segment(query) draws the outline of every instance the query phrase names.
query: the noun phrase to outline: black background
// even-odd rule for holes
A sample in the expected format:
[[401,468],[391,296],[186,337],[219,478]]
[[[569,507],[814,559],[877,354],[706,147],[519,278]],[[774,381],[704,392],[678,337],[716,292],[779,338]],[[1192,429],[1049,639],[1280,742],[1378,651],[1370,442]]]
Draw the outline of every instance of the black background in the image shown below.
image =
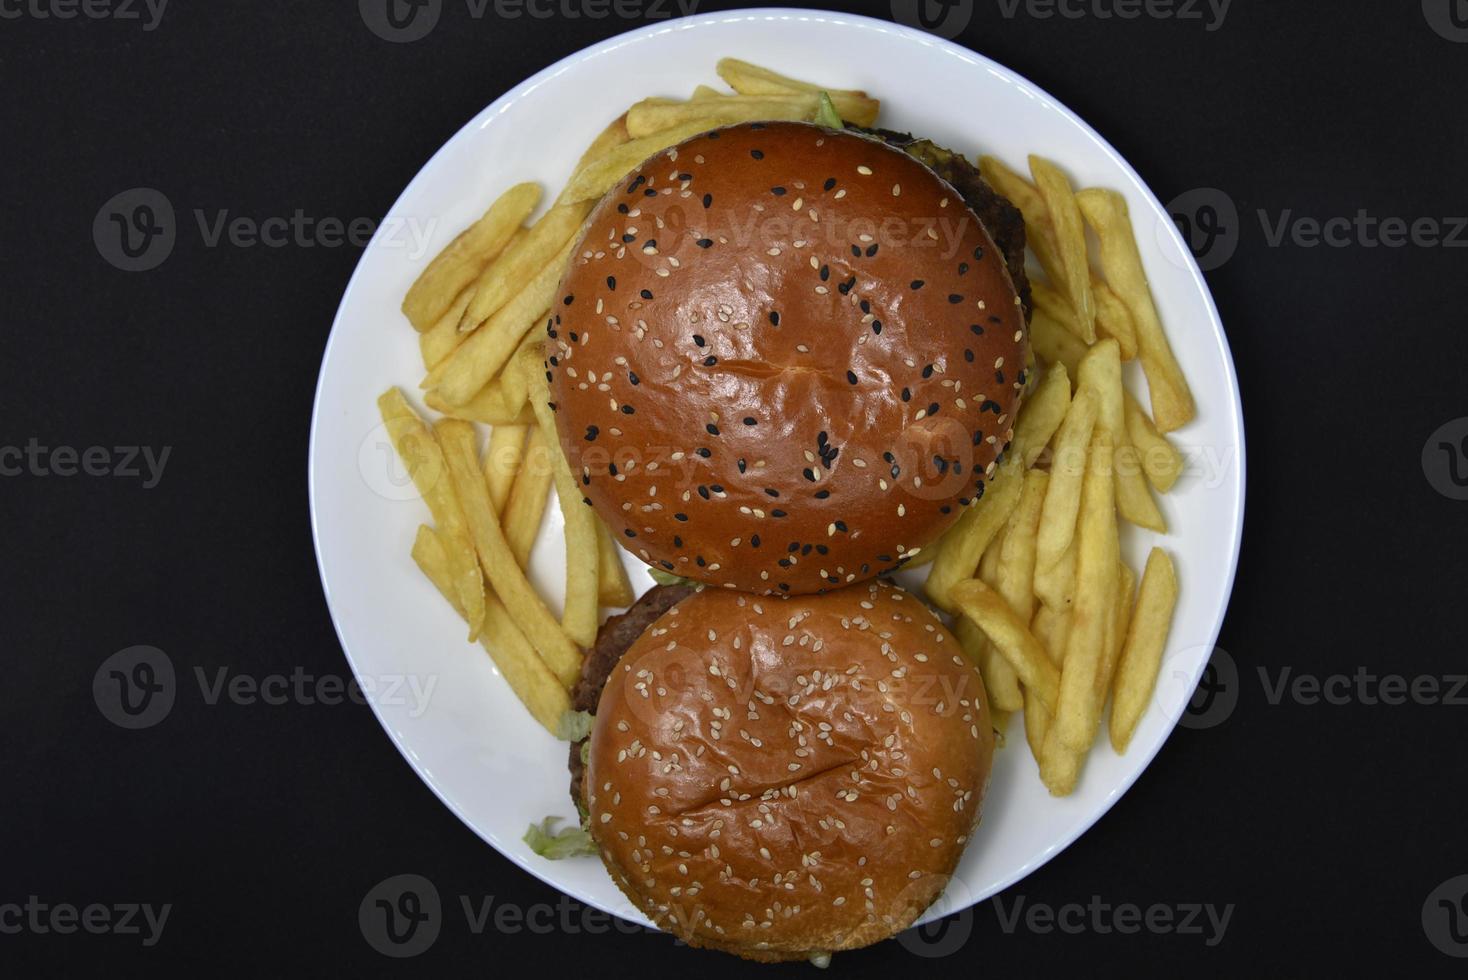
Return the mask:
[[[24,476],[0,478],[5,666],[0,712],[0,902],[173,903],[161,942],[144,949],[137,936],[0,934],[0,974],[61,976],[195,968],[219,975],[543,972],[547,976],[750,970],[731,958],[678,948],[663,935],[470,932],[457,896],[530,906],[559,899],[464,828],[403,763],[365,706],[235,705],[182,696],[165,723],[134,733],[108,723],[91,698],[91,679],[106,656],[136,643],[161,647],[182,671],[346,675],[316,574],[305,490],[307,428],[320,354],[358,248],[207,248],[189,232],[160,269],[129,275],[104,262],[92,242],[92,218],[113,194],[139,185],[163,190],[185,218],[194,207],[252,216],[379,217],[437,147],[490,100],[551,61],[644,22],[613,18],[473,19],[453,0],[427,40],[391,45],[367,31],[355,3],[171,2],[156,30],[119,20],[0,18],[0,241],[0,444],[172,446],[165,478],[149,491],[136,480]],[[895,942],[836,958],[847,976],[920,971],[962,976],[1105,975],[1175,967],[1210,976],[1389,966],[1411,977],[1463,970],[1428,941],[1420,917],[1430,891],[1468,869],[1463,706],[1270,703],[1257,668],[1317,675],[1463,673],[1463,555],[1468,505],[1437,493],[1422,472],[1422,447],[1439,425],[1468,414],[1465,252],[1446,247],[1270,247],[1255,215],[1445,217],[1466,214],[1468,47],[1434,33],[1419,3],[1235,1],[1218,31],[1197,20],[1004,17],[996,0],[978,0],[959,42],[1025,74],[1069,104],[1117,146],[1165,201],[1197,187],[1222,188],[1243,214],[1238,254],[1208,276],[1234,348],[1248,419],[1250,478],[1247,529],[1234,597],[1219,643],[1238,667],[1237,707],[1223,725],[1178,730],[1132,790],[1079,842],[1003,896],[1056,907],[1070,901],[1236,905],[1224,939],[1211,949],[1200,935],[1004,932],[992,901],[954,925],[971,931],[958,953],[924,960]],[[432,949],[411,961],[388,960],[363,941],[356,907],[374,883],[406,871],[429,877],[445,900],[447,922]]]

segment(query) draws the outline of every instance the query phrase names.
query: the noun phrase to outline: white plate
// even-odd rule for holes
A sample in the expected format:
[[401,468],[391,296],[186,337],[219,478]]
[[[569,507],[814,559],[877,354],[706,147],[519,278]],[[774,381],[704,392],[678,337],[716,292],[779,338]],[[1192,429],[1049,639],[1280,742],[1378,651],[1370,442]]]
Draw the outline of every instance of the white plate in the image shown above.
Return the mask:
[[[392,457],[378,422],[374,398],[392,384],[413,395],[422,372],[415,334],[398,311],[402,296],[424,264],[502,190],[516,181],[541,180],[552,197],[587,141],[628,104],[647,95],[685,96],[700,82],[717,83],[713,68],[719,56],[736,55],[840,87],[864,88],[883,99],[882,124],[915,132],[966,153],[989,152],[1022,166],[1029,151],[1060,160],[1078,183],[1119,189],[1128,200],[1158,305],[1199,404],[1199,419],[1175,436],[1190,455],[1190,472],[1160,504],[1176,534],[1164,540],[1178,563],[1181,595],[1157,697],[1125,758],[1098,744],[1072,797],[1058,801],[1046,795],[1016,718],[1008,748],[999,753],[983,822],[946,897],[928,916],[952,912],[1000,891],[1056,855],[1105,813],[1156,754],[1195,687],[1213,647],[1232,586],[1242,528],[1244,475],[1243,428],[1237,383],[1224,334],[1207,286],[1164,209],[1131,167],[1073,112],[1020,76],[970,51],[915,30],[852,15],[793,10],[714,13],[635,30],[567,58],[510,90],[450,139],[409,185],[363,256],[345,292],[323,359],[312,425],[308,468],[313,529],[324,588],[341,643],[383,726],[413,768],[456,815],[508,858],[551,885],[598,908],[641,922],[595,859],[546,862],[520,842],[528,823],[551,813],[575,819],[567,792],[566,749],[530,720],[480,647],[467,645],[462,624],[408,557],[416,526],[430,517]],[[558,606],[564,568],[559,515],[553,506],[531,566],[536,585]],[[1139,570],[1154,536],[1127,532],[1123,551]],[[414,227],[432,231],[427,252],[412,247]],[[627,557],[637,588],[652,584],[641,565]]]

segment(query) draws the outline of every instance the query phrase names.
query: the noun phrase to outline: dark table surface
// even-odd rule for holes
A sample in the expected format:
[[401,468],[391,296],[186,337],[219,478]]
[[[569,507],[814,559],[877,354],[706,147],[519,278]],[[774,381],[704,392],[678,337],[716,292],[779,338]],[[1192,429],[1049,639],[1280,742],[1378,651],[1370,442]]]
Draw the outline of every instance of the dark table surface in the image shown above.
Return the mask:
[[[675,6],[633,3],[637,16],[595,16],[595,3],[558,0],[547,17],[470,16],[463,0],[447,0],[439,28],[417,43],[388,43],[369,30],[357,4],[227,2],[72,6],[65,0],[0,0],[0,230],[0,443],[3,561],[5,682],[0,692],[0,975],[82,976],[196,969],[208,975],[437,973],[447,975],[732,973],[748,966],[649,934],[624,934],[514,867],[458,822],[402,761],[366,707],[290,697],[280,706],[180,696],[163,724],[125,731],[98,710],[91,685],[104,659],[135,644],[161,648],[186,674],[344,678],[348,674],[319,586],[305,503],[306,430],[320,355],[358,247],[210,247],[186,235],[161,267],[132,275],[103,260],[92,236],[94,218],[115,193],[153,187],[181,207],[249,216],[377,218],[434,150],[479,109],[532,71]],[[1405,976],[1461,974],[1468,944],[1468,852],[1460,804],[1465,780],[1465,580],[1468,363],[1468,124],[1468,2],[1269,2],[961,0],[929,10],[934,28],[1036,80],[1094,124],[1185,217],[1221,199],[1238,210],[1221,238],[1199,241],[1242,379],[1251,460],[1248,518],[1236,589],[1220,640],[1214,709],[1179,729],[1132,790],[1072,848],[1003,895],[950,921],[946,932],[838,957],[847,976],[912,971],[959,976],[1109,975],[1176,968],[1206,976],[1289,975],[1329,965],[1353,975],[1390,965]],[[364,940],[357,907],[377,882],[404,873],[433,881],[445,908],[438,940],[413,960],[389,960]],[[32,447],[107,447],[94,466],[127,470],[121,447],[148,447],[133,476],[46,476],[23,455]],[[1312,241],[1309,221],[1331,222],[1331,241]],[[1155,924],[1124,932],[1132,905]],[[868,13],[911,17],[902,0]]]

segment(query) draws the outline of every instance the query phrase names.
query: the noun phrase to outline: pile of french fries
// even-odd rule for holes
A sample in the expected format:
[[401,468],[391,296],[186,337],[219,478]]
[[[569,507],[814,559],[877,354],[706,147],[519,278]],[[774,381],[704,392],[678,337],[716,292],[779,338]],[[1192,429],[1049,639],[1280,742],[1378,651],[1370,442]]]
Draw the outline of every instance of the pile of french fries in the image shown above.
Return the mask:
[[[405,295],[401,310],[418,333],[426,375],[421,385],[425,404],[442,417],[430,426],[395,388],[381,395],[378,405],[388,432],[432,515],[434,526],[420,526],[411,554],[423,572],[469,624],[470,638],[482,643],[529,712],[550,731],[559,734],[585,649],[595,642],[602,608],[628,607],[635,598],[616,545],[604,523],[585,505],[556,437],[542,365],[541,332],[560,279],[595,202],[645,159],[700,132],[748,120],[813,120],[824,92],[843,119],[863,125],[874,123],[880,103],[859,91],[825,89],[734,59],[723,59],[716,70],[733,91],[726,93],[701,85],[688,100],[644,98],[611,123],[585,150],[561,194],[532,222],[528,220],[541,204],[542,188],[533,181],[512,186],[432,260]],[[563,611],[557,619],[524,574],[553,489],[564,519],[567,573]],[[484,438],[477,426],[491,427]]]
[[[979,165],[988,182],[1023,211],[1031,250],[1045,279],[1032,278],[1035,309],[1030,333],[1038,367],[1003,466],[983,497],[911,568],[931,561],[925,591],[932,603],[955,616],[955,635],[983,673],[1000,734],[1011,713],[1023,711],[1026,736],[1046,785],[1057,796],[1073,791],[1109,698],[1111,743],[1124,752],[1151,697],[1178,593],[1168,554],[1154,548],[1139,581],[1120,558],[1119,521],[1165,534],[1167,528],[1153,494],[1169,491],[1182,472],[1183,458],[1164,436],[1194,417],[1193,398],[1160,325],[1122,196],[1100,188],[1075,191],[1061,169],[1032,156],[1028,178],[987,156]],[[826,89],[734,59],[723,59],[716,68],[732,94],[699,86],[688,100],[650,98],[637,102],[595,138],[556,200],[531,224],[542,194],[534,182],[513,186],[435,258],[409,290],[401,309],[419,333],[425,367],[424,401],[443,417],[430,427],[394,388],[378,400],[384,422],[436,522],[420,528],[412,551],[416,563],[465,620],[533,716],[553,733],[560,730],[584,650],[595,641],[602,607],[625,607],[635,599],[608,527],[586,506],[559,447],[541,366],[540,331],[567,261],[594,204],[644,159],[699,132],[743,121],[816,118],[823,92],[843,120],[870,127],[880,106],[864,92]],[[524,574],[552,489],[565,519],[567,571],[564,609],[557,619]],[[1138,358],[1148,382],[1151,414],[1123,388],[1122,362]],[[1088,228],[1099,244],[1093,269]],[[475,423],[492,427],[483,440]]]
[[[1194,418],[1194,400],[1161,327],[1123,198],[1113,190],[1074,190],[1059,166],[1031,155],[1029,179],[990,156],[979,161],[985,179],[1024,213],[1028,244],[1046,278],[1032,278],[1034,305],[1030,339],[1041,370],[1017,418],[1011,449],[988,491],[924,558],[933,561],[924,590],[932,602],[958,617],[954,633],[982,673],[1001,734],[1011,712],[1022,711],[1027,740],[1048,790],[1059,797],[1073,791],[1110,699],[1109,737],[1115,751],[1124,753],[1152,696],[1177,596],[1176,574],[1167,552],[1153,548],[1139,583],[1120,556],[1119,521],[1164,534],[1168,529],[1153,494],[1169,492],[1182,472],[1183,458],[1163,435]],[[1139,359],[1150,391],[1151,416],[1123,386],[1122,361]],[[1087,229],[1098,241],[1099,271],[1092,266]]]

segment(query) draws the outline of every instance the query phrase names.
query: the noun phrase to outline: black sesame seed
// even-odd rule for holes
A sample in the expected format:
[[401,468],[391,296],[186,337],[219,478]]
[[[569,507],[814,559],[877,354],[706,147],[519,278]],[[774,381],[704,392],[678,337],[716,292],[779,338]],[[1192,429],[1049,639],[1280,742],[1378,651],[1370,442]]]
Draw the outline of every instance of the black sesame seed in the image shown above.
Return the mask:
[[802,474],[807,481],[815,482],[817,478],[812,468],[808,467],[802,470]]
[[819,277],[823,282],[829,280],[830,274],[830,270],[828,265],[823,265],[819,271]]
[[783,518],[787,516],[786,512],[782,510],[778,509],[771,510],[771,516],[775,518]]
[[817,553],[824,556],[829,554],[829,548],[824,545],[817,545],[816,548]]
[[862,253],[860,247],[854,244],[850,246],[852,253],[854,257],[860,257]]
[[640,380],[638,376],[635,372],[629,371],[628,374],[628,379],[631,384],[635,386],[640,384]]
[[761,541],[758,533],[751,536],[750,542],[752,547],[756,548],[760,548]]
[[982,336],[985,332],[983,326],[976,324],[972,324],[970,327],[971,331],[976,335]]
[[973,363],[975,359],[975,355],[972,349],[965,349],[964,354],[965,361],[969,363]]
[[551,356],[548,362],[550,367],[557,367],[559,362],[557,356]]
[[630,210],[626,203],[619,203],[617,207],[617,211],[625,216]]
[[771,311],[768,318],[772,326],[778,327],[780,322],[780,314],[776,311]]
[[769,496],[773,498],[778,498],[780,495],[779,491],[773,488],[764,488],[764,493]]
[[742,420],[744,425],[749,426],[754,426],[758,424],[757,421],[754,417],[746,417]]
[[674,546],[679,548],[683,547],[683,541],[681,536],[675,535],[673,539]]
[[649,187],[643,191],[643,197],[653,197],[657,196],[658,192],[654,189]]
[[838,286],[839,292],[843,295],[847,295],[857,282],[855,274],[849,278],[849,279]]
[[675,567],[671,561],[665,560],[660,560],[660,564],[667,570],[671,571]]
[[624,233],[621,240],[625,243],[629,243],[635,241],[635,235],[628,233]]
[[883,326],[880,320],[873,320],[871,327],[874,334],[880,335]]
[[772,193],[777,196],[784,196],[787,192],[783,186],[776,186],[771,188]]
[[705,209],[710,208],[712,203],[712,195],[707,193],[702,197],[702,204]]
[[588,425],[586,429],[585,440],[586,441],[590,442],[595,440],[599,434],[599,427],[595,425]]
[[710,355],[703,360],[703,365],[707,367],[711,367],[717,364],[717,356]]
[[652,300],[654,297],[653,293],[649,290],[644,288],[645,289],[640,290],[640,295],[642,299],[648,300]]
[[800,548],[799,542],[791,542],[788,547],[787,550],[788,553],[793,553],[797,552]]
[[689,519],[687,515],[683,513],[675,513],[674,515],[675,519],[681,522],[687,522]]
[[995,372],[996,382],[1001,385],[1005,383],[1005,376],[1002,369]]
[[579,338],[577,333],[573,331],[569,333],[569,338],[573,343],[578,342]]
[[642,174],[639,174],[630,182],[627,193],[629,194],[633,193],[643,185],[646,181],[646,177]]
[[966,274],[969,270],[969,265],[965,262],[961,262],[958,267],[958,274],[961,276]]
[[802,547],[801,552],[802,556],[808,556],[812,552],[813,548],[812,544],[807,544]]
[[656,239],[650,238],[646,241],[644,246],[645,250],[646,248],[657,249],[657,243]]
[[696,244],[701,248],[707,249],[711,247],[713,243],[712,239],[704,238],[696,240]]
[[[911,393],[910,388],[904,387],[901,392],[901,397],[902,401],[907,402],[911,400]],[[888,461],[890,461],[890,454],[887,454]]]
[[935,403],[930,403],[927,409],[927,414],[930,416],[938,414],[940,407],[938,403],[934,402]]
[[693,179],[692,173],[686,172],[682,172],[678,174],[678,179],[681,181],[689,181]]
[[835,178],[831,177],[824,182],[823,188],[825,191],[829,191],[834,188],[837,182]]
[[853,371],[849,370],[846,373],[847,380],[851,385],[855,385],[858,383],[858,379],[856,375]]
[[706,345],[706,341],[704,337],[697,334],[692,335],[692,339],[696,346],[701,348]]
[[784,568],[788,568],[792,565],[788,558],[782,558],[777,561],[777,566]]
[[697,455],[703,458],[711,458],[711,450],[705,447],[701,447],[696,450]]
[[838,520],[834,522],[834,524],[837,530],[843,533],[848,533],[848,528],[844,521]]
[[563,300],[563,304],[567,306],[571,305],[574,301],[574,295],[566,295]]
[[910,284],[910,288],[913,290],[917,290],[923,287],[925,283],[924,280],[913,280]]
[[710,495],[709,491],[706,486],[700,485],[697,489],[698,494],[705,500],[710,500]]
[[764,152],[758,149],[754,149],[750,151],[751,157],[756,160],[762,160],[764,157]]
[[705,567],[706,563],[704,558],[701,556],[696,556],[695,560],[697,565],[700,567]]
[[868,300],[862,299],[859,304],[859,307],[864,314],[871,312],[871,306]]
[[618,474],[618,468],[614,462],[610,463],[609,462],[608,471],[610,475],[615,476]]
[[621,406],[621,411],[623,414],[630,415],[635,414],[635,410],[633,406],[629,404],[625,404]]
[[983,247],[979,246],[974,249],[973,254],[973,258],[977,261],[981,261],[984,257],[985,253]]
[[949,294],[948,298],[948,302],[953,305],[957,305],[963,301],[963,296],[959,294]]
[[867,257],[874,257],[877,253],[879,249],[879,245],[875,243],[868,247],[865,253]]
[[717,425],[713,423],[706,424],[706,430],[710,435],[718,436],[720,433]]
[[715,494],[720,494],[724,493],[724,487],[719,484],[711,484],[710,488]]
[[635,538],[637,536],[635,531],[631,529],[624,529],[624,533],[627,537],[631,538]]
[[827,489],[823,489],[818,491],[814,494],[814,498],[823,500],[828,498],[831,492]]
[[606,281],[608,288],[614,291],[616,288],[616,280],[614,276],[607,276]]
[[747,468],[746,460],[740,457],[737,461],[737,466],[741,474],[746,472]]
[[922,369],[922,377],[926,379],[930,378],[934,372],[934,368],[933,364],[929,363]]

